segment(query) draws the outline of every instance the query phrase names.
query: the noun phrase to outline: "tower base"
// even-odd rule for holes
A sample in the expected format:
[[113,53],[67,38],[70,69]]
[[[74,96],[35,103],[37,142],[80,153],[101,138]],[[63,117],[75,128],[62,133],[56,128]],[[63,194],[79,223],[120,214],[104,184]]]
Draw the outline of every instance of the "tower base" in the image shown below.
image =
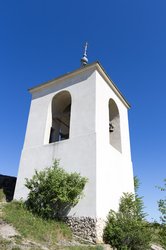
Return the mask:
[[71,229],[73,233],[73,234],[82,240],[89,241],[87,242],[94,243],[103,243],[103,232],[105,225],[106,224],[104,220],[100,218],[96,219],[89,217],[73,217],[71,216],[64,219],[67,224]]

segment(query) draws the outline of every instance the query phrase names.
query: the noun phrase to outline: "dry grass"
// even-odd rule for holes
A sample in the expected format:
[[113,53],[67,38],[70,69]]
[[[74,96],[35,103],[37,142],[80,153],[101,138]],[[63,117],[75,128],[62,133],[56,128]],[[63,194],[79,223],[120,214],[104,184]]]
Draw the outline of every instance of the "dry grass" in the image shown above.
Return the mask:
[[101,246],[84,246],[86,245],[80,246],[60,246],[57,242],[63,241],[68,242],[72,242],[72,235],[71,231],[65,223],[57,221],[49,220],[44,220],[41,218],[34,215],[25,208],[22,202],[11,202],[9,203],[3,204],[2,208],[2,212],[0,216],[3,220],[10,224],[17,230],[20,235],[17,235],[13,238],[9,240],[6,240],[1,237],[0,240],[0,250],[7,250],[9,249],[14,250],[22,250],[25,242],[29,242],[28,248],[25,249],[32,250],[42,250],[44,246],[49,250],[101,250],[104,248]]
[[55,246],[58,241],[63,239],[67,240],[71,240],[72,238],[72,234],[70,230],[67,226],[67,225],[61,222],[53,221],[54,220],[47,221],[35,216],[25,208],[23,204],[20,202],[10,202],[12,203],[8,203],[3,206],[3,214],[1,215],[4,221],[8,223],[13,225],[23,238],[28,239],[47,246],[51,248],[51,247]]

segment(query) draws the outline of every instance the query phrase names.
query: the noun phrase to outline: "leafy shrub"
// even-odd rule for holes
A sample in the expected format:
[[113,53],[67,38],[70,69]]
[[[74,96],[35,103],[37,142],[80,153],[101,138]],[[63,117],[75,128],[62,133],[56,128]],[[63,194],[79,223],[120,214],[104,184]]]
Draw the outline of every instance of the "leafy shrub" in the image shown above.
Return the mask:
[[35,170],[35,174],[30,180],[26,179],[26,182],[25,186],[30,190],[27,201],[26,200],[26,205],[32,212],[37,214],[45,218],[59,218],[67,215],[67,214],[71,208],[76,205],[83,194],[83,190],[88,179],[84,177],[77,173],[67,173],[63,168],[59,167],[59,161],[56,160],[52,167],[44,169],[45,170],[39,171]]
[[162,246],[162,248],[163,246],[165,250],[166,248],[166,225],[165,224],[161,224],[163,225],[160,225],[159,236],[159,241]]
[[109,212],[108,219],[104,232],[104,236],[103,237],[105,242],[109,244],[113,247],[115,247],[119,250],[143,250],[150,249],[149,245],[151,238],[151,230],[147,222],[143,219],[142,206],[140,206],[140,202],[138,202],[137,198],[136,200],[134,194],[126,193],[125,192],[120,201],[119,207],[119,211],[117,212],[116,212],[112,210]]

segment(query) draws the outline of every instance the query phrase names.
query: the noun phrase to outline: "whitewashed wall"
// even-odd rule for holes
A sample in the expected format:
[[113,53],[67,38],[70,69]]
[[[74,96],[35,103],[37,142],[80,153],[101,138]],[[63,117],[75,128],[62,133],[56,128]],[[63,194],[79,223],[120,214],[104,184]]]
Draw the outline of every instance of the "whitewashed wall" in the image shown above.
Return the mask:
[[[24,145],[21,158],[15,194],[15,199],[23,198],[27,198],[28,190],[24,187],[25,178],[30,178],[34,173],[34,169],[40,170],[51,165],[54,159],[60,159],[60,165],[70,172],[80,172],[82,176],[88,177],[89,181],[87,185],[86,184],[85,196],[71,212],[70,215],[79,216],[87,216],[96,217],[96,173],[95,169],[96,163],[96,153],[95,114],[95,71],[88,71],[85,73],[64,81],[55,82],[49,89],[45,89],[32,95],[32,99]],[[53,96],[62,90],[66,90],[70,92],[72,100],[71,108],[70,139],[49,144],[46,139],[50,129],[48,125],[50,106]]]
[[[130,147],[129,135],[128,120],[128,112],[127,108],[109,86],[98,72],[96,70],[96,131],[97,135],[96,142],[96,153],[97,161],[96,172],[97,202],[97,217],[101,218],[105,218],[108,214],[109,210],[111,209],[118,210],[119,199],[123,192],[134,192],[133,185],[133,175],[131,158]],[[115,149],[109,142],[109,106],[108,106],[110,97],[114,100],[119,110],[120,122],[122,153]]]
[[[110,208],[117,209],[119,199],[122,193],[128,191],[133,192],[133,176],[130,149],[127,109],[124,104],[110,87],[99,73],[94,66],[93,68],[88,68],[82,72],[71,77],[63,78],[53,81],[49,84],[32,91],[32,99],[23,150],[21,156],[18,176],[15,193],[15,199],[26,199],[28,192],[24,185],[26,178],[31,178],[34,173],[34,169],[40,170],[45,168],[51,166],[54,159],[60,159],[60,165],[70,172],[77,171],[83,176],[87,176],[89,180],[85,190],[85,196],[76,207],[71,210],[70,215],[77,217],[80,216],[86,216],[94,218],[101,218],[105,219]],[[51,123],[51,102],[53,97],[58,93],[64,90],[70,91],[71,97],[71,108],[70,135],[69,139],[62,141],[49,144],[49,135]],[[110,97],[115,101],[119,109],[121,126],[121,131],[122,153],[121,153],[111,146],[109,142],[109,117],[108,104]]]

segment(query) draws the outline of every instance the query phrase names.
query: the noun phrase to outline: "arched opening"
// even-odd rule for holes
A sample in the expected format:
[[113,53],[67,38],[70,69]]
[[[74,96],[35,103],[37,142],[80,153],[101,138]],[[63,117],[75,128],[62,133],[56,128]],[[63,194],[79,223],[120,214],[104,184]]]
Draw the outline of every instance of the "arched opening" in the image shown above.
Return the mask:
[[109,102],[109,140],[110,144],[120,152],[122,151],[121,148],[121,141],[120,124],[120,120],[119,111],[117,106],[114,100],[112,99],[110,99]]
[[71,96],[69,92],[67,91],[62,91],[53,97],[52,104],[52,124],[50,134],[49,144],[50,143],[64,140],[69,139],[70,127],[70,123],[71,105]]

